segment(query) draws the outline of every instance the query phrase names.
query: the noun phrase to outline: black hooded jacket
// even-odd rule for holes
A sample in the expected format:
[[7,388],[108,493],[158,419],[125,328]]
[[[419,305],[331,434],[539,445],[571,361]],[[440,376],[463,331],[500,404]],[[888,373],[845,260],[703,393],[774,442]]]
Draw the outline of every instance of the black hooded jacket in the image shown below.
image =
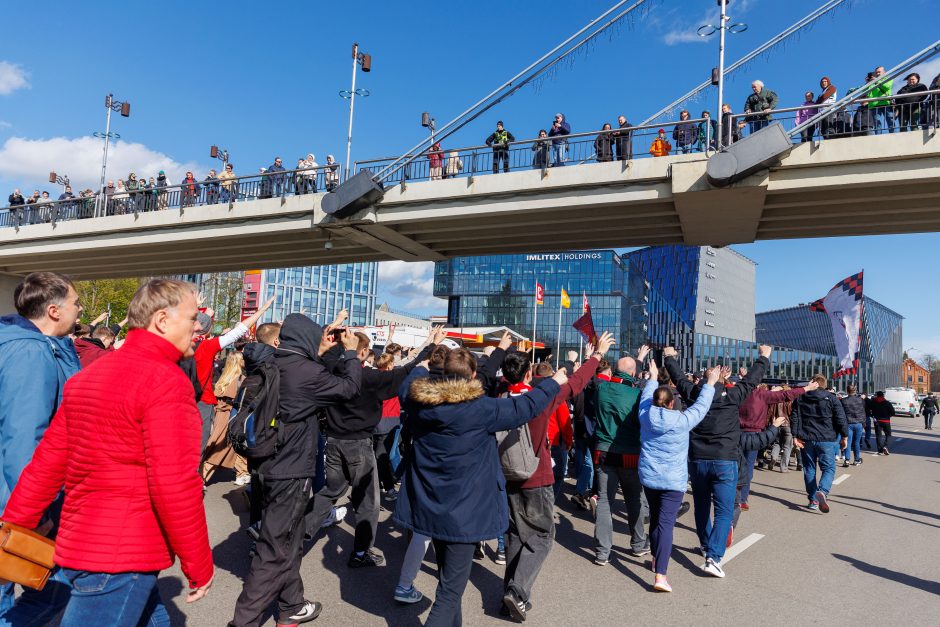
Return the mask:
[[[743,379],[731,388],[717,387],[715,395],[709,410],[704,419],[690,434],[689,458],[693,460],[718,460],[737,461],[739,456],[739,442],[740,436],[739,407],[764,377],[769,365],[769,360],[761,356],[753,364]],[[674,357],[667,357],[664,364],[667,371],[687,406],[691,406],[697,398],[702,386],[688,381]]]
[[267,480],[279,480],[314,477],[315,473],[319,430],[318,418],[321,412],[328,407],[355,398],[361,392],[362,368],[354,351],[344,351],[331,374],[319,356],[319,346],[323,331],[320,326],[302,314],[289,314],[283,323],[280,332],[280,345],[275,351],[273,359],[280,373],[279,406],[282,433],[277,452],[262,463],[259,470]]
[[252,342],[245,345],[242,352],[245,364],[245,375],[249,376],[256,373],[261,364],[273,358],[275,352],[275,348],[269,345],[258,342]]
[[[370,439],[382,416],[382,405],[384,401],[395,397],[405,380],[417,364],[429,358],[436,345],[431,343],[411,362],[388,371],[383,371],[372,368],[361,368],[361,393],[345,402],[336,404],[326,409],[326,429],[329,437],[341,440]],[[343,366],[340,358],[340,347],[329,351],[324,357],[324,361],[335,371]]]

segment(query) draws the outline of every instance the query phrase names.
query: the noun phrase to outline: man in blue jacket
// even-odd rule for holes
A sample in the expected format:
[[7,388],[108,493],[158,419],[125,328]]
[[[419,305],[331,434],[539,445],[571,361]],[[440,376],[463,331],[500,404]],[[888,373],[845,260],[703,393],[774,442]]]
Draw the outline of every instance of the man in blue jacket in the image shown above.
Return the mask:
[[[36,272],[27,276],[14,290],[14,301],[17,314],[0,317],[0,469],[0,513],[4,509],[23,469],[28,463],[60,403],[65,382],[81,368],[72,341],[69,337],[82,310],[78,295],[71,281],[65,276],[50,272]],[[13,610],[13,584],[0,586],[0,626],[15,623],[14,613],[37,617],[39,612],[49,611],[49,619],[67,602],[69,591],[51,582],[41,593],[26,589]]]

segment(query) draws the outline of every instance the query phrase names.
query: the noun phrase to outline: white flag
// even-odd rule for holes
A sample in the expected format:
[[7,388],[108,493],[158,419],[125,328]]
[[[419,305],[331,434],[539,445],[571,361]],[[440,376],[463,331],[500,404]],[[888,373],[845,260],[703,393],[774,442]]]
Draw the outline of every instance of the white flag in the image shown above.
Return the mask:
[[839,281],[826,296],[810,305],[810,310],[825,313],[830,317],[837,356],[840,360],[840,368],[832,377],[837,377],[858,373],[863,305],[863,271]]

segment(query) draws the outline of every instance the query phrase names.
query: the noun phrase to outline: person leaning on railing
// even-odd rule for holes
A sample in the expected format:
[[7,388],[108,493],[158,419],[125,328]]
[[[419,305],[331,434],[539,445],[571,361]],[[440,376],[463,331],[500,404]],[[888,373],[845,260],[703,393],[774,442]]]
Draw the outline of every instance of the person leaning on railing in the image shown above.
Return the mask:
[[494,174],[498,172],[500,159],[502,160],[504,172],[510,172],[508,143],[515,141],[515,137],[509,131],[505,129],[502,120],[497,122],[496,129],[487,139],[485,142],[487,146],[491,146],[493,150],[493,164],[492,168]]
[[333,192],[339,184],[339,165],[335,160],[334,155],[327,155],[324,174],[326,190],[328,192]]
[[453,178],[458,176],[462,172],[464,165],[462,160],[461,160],[457,151],[451,151],[448,155],[447,161],[445,166],[444,177],[447,178]]
[[221,202],[231,202],[237,198],[237,184],[236,177],[233,170],[233,164],[226,162],[224,169],[218,176],[220,182],[221,192]]
[[900,128],[901,132],[916,130],[919,124],[923,124],[922,128],[926,128],[926,124],[922,119],[922,105],[927,99],[927,86],[920,82],[920,74],[912,73],[905,78],[907,82],[897,93],[895,100],[897,116],[900,121]]
[[539,140],[532,144],[531,149],[534,153],[533,157],[532,166],[535,169],[546,169],[549,165],[550,149],[546,131],[543,128],[538,135]]
[[753,92],[746,100],[745,105],[745,109],[755,113],[747,119],[751,127],[749,132],[755,132],[767,126],[771,118],[770,112],[777,107],[778,101],[778,97],[775,92],[765,87],[763,82],[759,80],[754,80],[751,85]]
[[594,143],[595,157],[598,162],[607,162],[612,161],[613,157],[611,132],[612,128],[610,123],[605,123],[602,128],[601,131],[595,139]]
[[618,118],[618,130],[612,133],[614,153],[615,159],[625,161],[633,158],[632,145],[632,130],[630,130],[630,124],[624,116],[621,114]]
[[[814,103],[825,108],[837,101],[838,95],[836,86],[831,83],[829,77],[825,76],[821,78],[819,85],[822,91]],[[837,128],[833,129],[833,125],[837,127],[837,114],[831,114],[823,119],[820,124],[821,133],[823,137],[829,137]]]

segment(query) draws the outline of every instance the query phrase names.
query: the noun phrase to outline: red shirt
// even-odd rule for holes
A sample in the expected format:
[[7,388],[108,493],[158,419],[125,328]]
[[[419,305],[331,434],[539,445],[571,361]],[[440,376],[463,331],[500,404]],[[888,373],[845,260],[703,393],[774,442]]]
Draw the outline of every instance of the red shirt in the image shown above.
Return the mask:
[[197,379],[203,384],[203,391],[199,401],[207,404],[214,405],[218,402],[214,393],[213,378],[214,361],[217,354],[221,351],[221,347],[219,337],[217,336],[200,343],[195,352],[194,358],[196,366]]

